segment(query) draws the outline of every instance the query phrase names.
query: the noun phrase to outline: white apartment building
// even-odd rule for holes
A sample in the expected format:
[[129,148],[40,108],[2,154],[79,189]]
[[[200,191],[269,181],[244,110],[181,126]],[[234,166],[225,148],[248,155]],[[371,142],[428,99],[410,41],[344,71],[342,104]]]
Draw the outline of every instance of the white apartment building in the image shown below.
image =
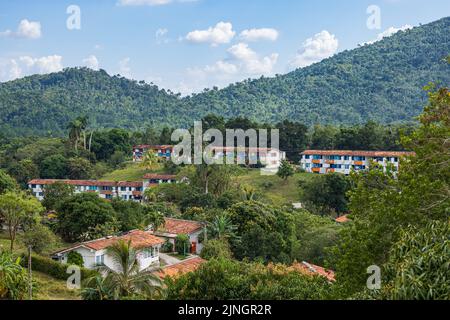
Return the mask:
[[302,155],[300,163],[302,168],[307,172],[320,174],[324,174],[334,172],[340,173],[348,175],[352,170],[356,171],[365,170],[370,166],[371,162],[375,162],[381,165],[386,169],[389,163],[395,171],[398,171],[400,164],[400,159],[404,156],[412,155],[415,153],[409,152],[387,151],[360,151],[338,150],[307,150],[300,154]]

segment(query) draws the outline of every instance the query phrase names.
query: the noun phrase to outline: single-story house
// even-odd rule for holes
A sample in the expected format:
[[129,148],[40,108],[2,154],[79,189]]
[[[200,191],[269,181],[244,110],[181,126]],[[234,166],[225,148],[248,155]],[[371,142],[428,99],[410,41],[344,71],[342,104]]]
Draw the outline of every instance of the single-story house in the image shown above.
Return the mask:
[[69,253],[73,251],[77,252],[83,257],[84,267],[89,269],[93,269],[99,265],[105,265],[112,269],[115,268],[113,261],[108,255],[106,250],[108,247],[121,240],[126,242],[131,241],[131,247],[137,251],[138,251],[137,257],[140,267],[140,271],[154,266],[159,268],[159,254],[161,245],[164,243],[164,240],[144,231],[138,230],[134,230],[119,236],[112,236],[90,241],[83,242],[66,249],[54,253],[53,258],[62,263],[67,263]]
[[205,226],[203,223],[195,221],[170,218],[165,218],[165,224],[152,233],[157,236],[165,239],[170,242],[174,247],[175,243],[176,237],[183,234],[188,235],[191,245],[190,249],[190,253],[195,254],[200,254],[203,247],[203,244],[199,242],[199,237],[204,231]]

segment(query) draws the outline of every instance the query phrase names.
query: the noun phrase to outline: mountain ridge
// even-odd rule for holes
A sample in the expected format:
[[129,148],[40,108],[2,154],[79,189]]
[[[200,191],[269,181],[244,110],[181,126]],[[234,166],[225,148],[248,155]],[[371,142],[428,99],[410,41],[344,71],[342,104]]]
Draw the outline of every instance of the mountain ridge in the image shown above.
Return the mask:
[[242,115],[256,121],[272,123],[287,119],[311,125],[316,123],[353,124],[373,120],[383,123],[390,123],[410,121],[420,113],[426,101],[426,94],[421,88],[430,82],[436,82],[447,86],[450,82],[450,66],[442,60],[450,54],[450,16],[431,23],[399,32],[388,38],[350,50],[346,50],[315,64],[286,74],[244,81],[230,85],[222,89],[210,89],[203,92],[184,97],[153,85],[116,76],[109,76],[104,70],[96,71],[85,68],[69,68],[57,73],[31,76],[0,84],[0,127],[3,133],[14,135],[45,134],[59,135],[64,133],[66,124],[78,115],[88,115],[94,127],[119,127],[136,130],[149,126],[161,127],[167,125],[174,127],[186,127],[207,114],[214,113],[229,118]]

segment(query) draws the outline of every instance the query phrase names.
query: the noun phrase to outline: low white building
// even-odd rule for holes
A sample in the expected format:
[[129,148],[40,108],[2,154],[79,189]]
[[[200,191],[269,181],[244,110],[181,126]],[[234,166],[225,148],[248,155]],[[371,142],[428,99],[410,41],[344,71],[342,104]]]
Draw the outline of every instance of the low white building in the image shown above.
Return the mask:
[[70,252],[74,251],[80,254],[83,258],[84,267],[88,269],[93,269],[100,265],[105,265],[114,270],[119,271],[110,257],[107,252],[108,247],[121,240],[126,242],[131,241],[131,247],[137,251],[137,257],[141,271],[150,267],[159,267],[159,254],[161,245],[164,243],[164,240],[147,232],[139,230],[134,230],[120,236],[113,236],[85,242],[78,244],[66,249],[53,253],[53,259],[65,264],[68,262],[68,256]]
[[255,165],[260,164],[267,170],[277,170],[281,165],[282,160],[286,160],[286,153],[278,149],[272,148],[266,148],[222,147],[217,147],[212,149],[214,153],[213,159],[225,162],[226,161],[233,161],[239,164],[251,164]]
[[170,218],[165,218],[165,224],[152,233],[155,234],[153,235],[163,238],[171,243],[175,247],[176,237],[183,234],[189,237],[190,244],[190,248],[185,248],[189,253],[196,254],[200,254],[203,248],[203,244],[199,240],[199,236],[204,232],[205,226],[203,223],[195,221],[178,219]]

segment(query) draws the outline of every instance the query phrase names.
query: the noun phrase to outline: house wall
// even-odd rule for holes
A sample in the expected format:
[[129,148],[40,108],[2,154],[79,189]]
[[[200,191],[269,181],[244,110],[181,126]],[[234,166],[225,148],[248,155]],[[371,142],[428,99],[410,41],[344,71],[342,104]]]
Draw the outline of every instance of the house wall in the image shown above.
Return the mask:
[[340,158],[334,158],[331,156],[324,156],[320,159],[315,159],[313,155],[302,155],[300,163],[302,168],[307,172],[312,173],[324,174],[332,172],[342,173],[348,175],[353,170],[359,171],[369,168],[372,161],[378,163],[385,169],[387,168],[388,164],[392,165],[396,171],[398,171],[399,165],[399,157],[382,157],[378,158],[365,156],[364,159],[357,158],[357,156],[340,156]]

